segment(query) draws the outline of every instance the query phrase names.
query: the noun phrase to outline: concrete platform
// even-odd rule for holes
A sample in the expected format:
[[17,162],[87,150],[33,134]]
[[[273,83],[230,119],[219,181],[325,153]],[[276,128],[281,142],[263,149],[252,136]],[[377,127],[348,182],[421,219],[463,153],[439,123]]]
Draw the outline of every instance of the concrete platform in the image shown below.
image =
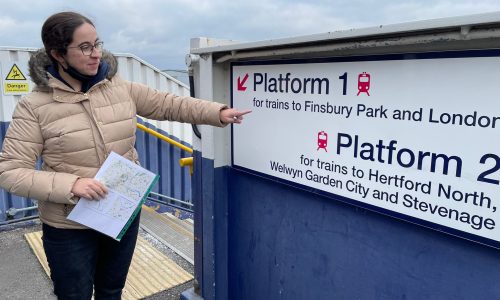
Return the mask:
[[[56,299],[52,291],[52,283],[34,254],[24,236],[27,233],[41,231],[41,226],[40,222],[36,220],[18,224],[0,227],[0,264],[1,268],[0,277],[0,294],[2,299]],[[192,276],[194,273],[193,265],[148,233],[142,229],[143,225],[141,224],[140,236],[156,249],[173,261]],[[193,279],[188,282],[147,297],[142,299],[165,299],[169,300],[178,299],[181,293],[193,286]]]

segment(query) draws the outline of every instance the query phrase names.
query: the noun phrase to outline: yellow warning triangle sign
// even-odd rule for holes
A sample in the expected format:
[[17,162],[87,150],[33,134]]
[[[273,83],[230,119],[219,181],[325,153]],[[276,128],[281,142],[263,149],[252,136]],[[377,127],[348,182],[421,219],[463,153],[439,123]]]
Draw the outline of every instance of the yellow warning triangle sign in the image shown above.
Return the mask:
[[15,63],[13,65],[8,74],[5,80],[26,80],[26,77],[25,77]]

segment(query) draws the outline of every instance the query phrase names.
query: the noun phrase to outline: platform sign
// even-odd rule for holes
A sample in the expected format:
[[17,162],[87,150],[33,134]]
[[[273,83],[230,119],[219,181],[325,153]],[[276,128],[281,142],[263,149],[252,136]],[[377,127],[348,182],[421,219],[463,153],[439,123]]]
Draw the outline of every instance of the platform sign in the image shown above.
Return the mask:
[[315,60],[274,61],[234,63],[231,70],[232,105],[237,108],[253,110],[242,126],[233,126],[233,166],[354,204],[435,229],[500,248],[500,105],[497,82],[500,65],[500,51],[477,51],[338,58]]
[[30,82],[28,76],[27,68],[20,65],[20,64],[13,62],[6,63],[2,63],[1,67],[2,85],[3,95],[22,95],[27,94],[30,90]]

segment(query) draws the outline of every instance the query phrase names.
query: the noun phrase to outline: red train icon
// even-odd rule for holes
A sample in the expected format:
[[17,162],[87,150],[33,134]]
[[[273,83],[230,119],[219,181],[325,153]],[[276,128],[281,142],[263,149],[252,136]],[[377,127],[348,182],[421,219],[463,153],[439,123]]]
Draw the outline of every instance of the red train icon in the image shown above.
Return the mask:
[[320,149],[324,149],[327,153],[327,150],[328,134],[323,131],[319,131],[321,132],[318,132],[317,141],[318,146],[317,151]]
[[361,92],[365,93],[369,96],[370,96],[369,92],[370,86],[370,74],[363,72],[363,73],[358,75],[358,91],[357,95],[358,97]]

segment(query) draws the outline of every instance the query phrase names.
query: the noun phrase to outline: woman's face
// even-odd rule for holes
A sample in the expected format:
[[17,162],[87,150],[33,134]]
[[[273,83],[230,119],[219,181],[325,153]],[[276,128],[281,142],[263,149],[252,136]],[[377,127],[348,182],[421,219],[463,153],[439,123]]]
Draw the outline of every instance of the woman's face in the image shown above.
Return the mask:
[[[67,48],[67,53],[63,56],[70,65],[82,74],[91,76],[97,74],[102,54],[101,50],[92,48],[99,40],[96,30],[91,24],[85,23],[76,28],[73,34],[73,41]],[[94,50],[90,55],[86,55],[82,52],[81,47]]]

